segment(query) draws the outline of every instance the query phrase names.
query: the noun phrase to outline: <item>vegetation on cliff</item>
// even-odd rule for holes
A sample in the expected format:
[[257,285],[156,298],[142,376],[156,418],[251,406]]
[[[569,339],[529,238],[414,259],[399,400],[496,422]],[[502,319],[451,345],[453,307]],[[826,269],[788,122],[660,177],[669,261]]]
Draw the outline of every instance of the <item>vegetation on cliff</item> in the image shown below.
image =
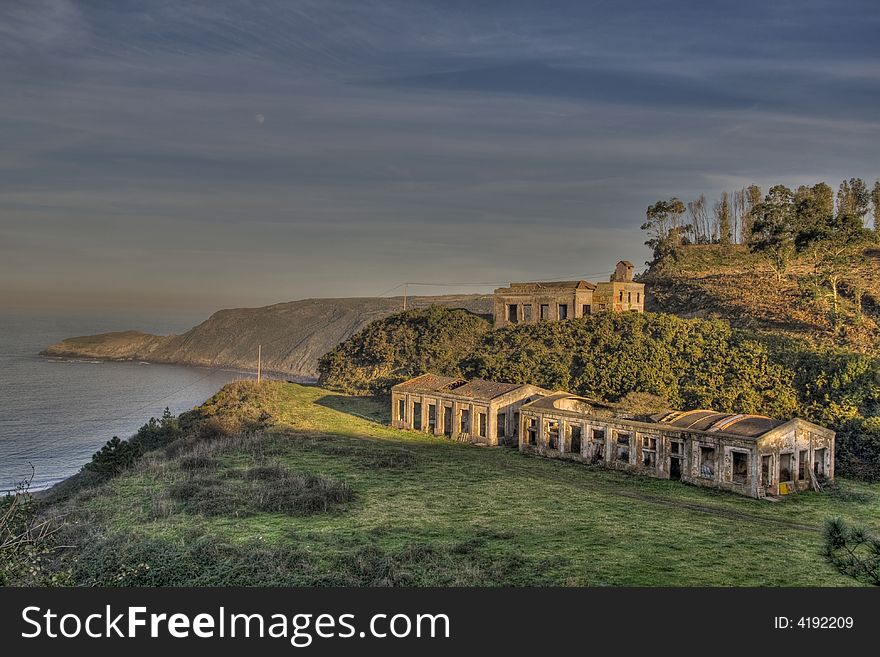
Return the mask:
[[481,338],[492,327],[489,322],[464,310],[433,306],[429,308],[402,312],[373,323],[322,357],[319,362],[319,385],[348,393],[373,395],[387,393],[392,385],[428,371],[449,376],[461,376],[463,359],[481,344]]
[[649,393],[664,398],[672,408],[711,407],[719,410],[752,413],[763,412],[786,418],[797,410],[797,397],[788,370],[771,359],[765,346],[719,320],[685,320],[665,314],[607,313],[574,320],[523,325],[492,331],[464,361],[463,368],[469,376],[520,383],[530,382],[550,389],[560,389],[613,402],[632,392]]

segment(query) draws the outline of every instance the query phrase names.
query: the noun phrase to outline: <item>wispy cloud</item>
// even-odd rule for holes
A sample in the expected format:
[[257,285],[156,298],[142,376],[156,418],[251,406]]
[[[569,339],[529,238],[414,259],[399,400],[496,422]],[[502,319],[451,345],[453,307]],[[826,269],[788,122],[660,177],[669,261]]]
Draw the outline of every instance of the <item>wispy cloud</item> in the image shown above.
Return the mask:
[[742,184],[880,177],[875,146],[880,136],[877,14],[871,2],[816,2],[743,3],[563,2],[559,3],[495,2],[341,0],[169,2],[38,0],[0,4],[0,232],[0,295],[83,293],[154,299],[157,290],[192,299],[222,285],[232,304],[319,295],[370,294],[417,274],[473,281],[607,270],[618,257],[645,260],[638,227],[645,206],[663,195],[689,196]]

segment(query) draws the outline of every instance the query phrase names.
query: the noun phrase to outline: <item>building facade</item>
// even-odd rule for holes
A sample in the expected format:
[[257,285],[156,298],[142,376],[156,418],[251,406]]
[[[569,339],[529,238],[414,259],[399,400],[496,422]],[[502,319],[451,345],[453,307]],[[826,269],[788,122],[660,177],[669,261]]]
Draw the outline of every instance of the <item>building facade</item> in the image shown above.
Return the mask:
[[624,416],[607,405],[563,392],[557,392],[523,405],[520,410],[519,448],[522,452],[592,463],[654,477],[680,480],[696,485],[723,489],[756,498],[781,495],[818,486],[818,482],[834,477],[834,431],[802,420],[780,421],[761,416],[728,414],[705,410],[665,413],[647,417]]
[[620,312],[629,311],[644,312],[645,294],[645,284],[633,282],[633,264],[628,261],[619,261],[614,272],[608,282],[601,282],[597,284],[593,296],[592,312]]
[[468,381],[452,377],[426,374],[391,387],[392,427],[443,435],[455,440],[493,446],[518,444],[519,410],[522,405],[547,394],[547,391],[532,385],[499,383],[477,379]]
[[536,323],[542,321],[555,321],[582,317],[605,311],[644,311],[644,284],[633,281],[633,265],[627,261],[620,261],[609,281],[596,284],[583,280],[573,281],[512,283],[508,287],[496,289],[494,293],[493,315],[495,328],[520,323]]
[[544,283],[511,283],[509,287],[495,289],[493,306],[494,324],[496,328],[510,324],[529,323],[552,320],[561,320],[586,316],[592,314],[593,294],[596,286],[586,281],[564,281]]

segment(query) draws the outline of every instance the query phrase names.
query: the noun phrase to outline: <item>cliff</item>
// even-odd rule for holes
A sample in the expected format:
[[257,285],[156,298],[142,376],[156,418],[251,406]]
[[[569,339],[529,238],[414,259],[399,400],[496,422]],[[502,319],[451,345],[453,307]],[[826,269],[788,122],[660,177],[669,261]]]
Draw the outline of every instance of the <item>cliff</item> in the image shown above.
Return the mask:
[[[69,338],[45,348],[40,354],[55,357],[81,357],[116,360],[130,360],[240,369],[255,369],[257,365],[257,345],[262,344],[263,370],[300,378],[316,378],[318,359],[338,344],[374,321],[399,311],[402,307],[402,297],[381,298],[310,299],[276,304],[264,307],[220,310],[202,323],[180,335],[157,336],[136,331],[117,332]],[[420,308],[437,305],[463,309],[482,315],[491,313],[491,295],[448,295],[442,296],[409,297],[408,308]]]

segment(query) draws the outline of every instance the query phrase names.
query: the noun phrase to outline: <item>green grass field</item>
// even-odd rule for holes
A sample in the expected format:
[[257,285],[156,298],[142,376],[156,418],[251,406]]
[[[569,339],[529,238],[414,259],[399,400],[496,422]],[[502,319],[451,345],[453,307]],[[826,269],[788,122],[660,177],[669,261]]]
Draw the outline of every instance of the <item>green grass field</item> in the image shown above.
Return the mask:
[[[386,427],[387,409],[378,401],[335,394],[315,387],[270,382],[272,426],[261,434],[191,449],[188,463],[204,470],[185,470],[180,456],[148,455],[138,467],[95,490],[82,492],[70,502],[82,524],[92,526],[89,543],[154,541],[183,550],[192,544],[209,545],[226,559],[239,546],[245,556],[259,545],[273,565],[282,559],[277,583],[320,584],[753,586],[855,585],[855,581],[838,573],[820,554],[824,519],[835,516],[880,532],[880,485],[841,481],[836,492],[799,494],[776,504],[666,481],[649,479],[588,466],[521,455],[513,449],[476,447]],[[228,496],[233,487],[248,492],[248,468],[267,464],[291,473],[321,474],[348,488],[352,494],[322,512],[294,513],[260,511]],[[214,486],[213,512],[206,513],[174,496],[182,482],[207,482]],[[159,573],[163,564],[94,565],[98,558],[83,551],[84,571],[148,568]],[[164,583],[166,579],[127,579],[127,569],[116,579],[125,583]]]

